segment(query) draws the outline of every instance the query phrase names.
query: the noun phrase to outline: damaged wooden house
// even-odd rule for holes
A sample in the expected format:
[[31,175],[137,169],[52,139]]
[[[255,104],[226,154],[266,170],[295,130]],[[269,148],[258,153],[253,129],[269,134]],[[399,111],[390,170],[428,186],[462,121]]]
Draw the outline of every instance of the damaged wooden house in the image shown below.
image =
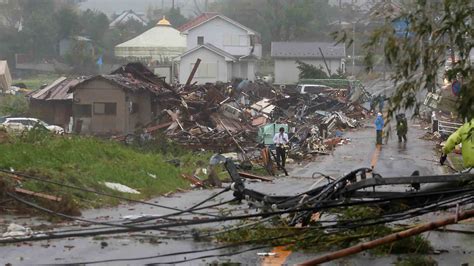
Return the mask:
[[69,133],[72,123],[72,113],[73,97],[72,93],[68,93],[69,89],[84,80],[84,77],[73,78],[61,77],[49,85],[39,90],[33,92],[28,95],[29,103],[29,112],[32,116],[41,119],[49,124],[61,126]]
[[114,135],[124,135],[136,132],[151,122],[160,109],[160,97],[166,98],[173,94],[168,85],[140,63],[130,63],[121,67],[108,75],[100,75],[91,77],[83,80],[76,85],[70,88],[68,92],[73,93],[73,103],[72,107],[73,115],[73,131],[78,134],[99,135],[107,136]]

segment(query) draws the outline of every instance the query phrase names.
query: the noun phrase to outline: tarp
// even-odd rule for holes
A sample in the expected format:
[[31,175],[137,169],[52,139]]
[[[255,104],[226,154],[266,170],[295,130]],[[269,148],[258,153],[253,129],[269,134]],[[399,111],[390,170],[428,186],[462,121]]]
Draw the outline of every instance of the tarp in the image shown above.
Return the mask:
[[263,126],[259,128],[258,135],[258,142],[260,143],[264,143],[265,145],[269,145],[274,144],[273,142],[273,138],[276,133],[280,131],[278,130],[282,127],[284,128],[286,133],[288,133],[288,125],[286,124],[281,124],[271,123],[273,124],[268,124]]
[[10,89],[10,87],[12,83],[12,79],[8,66],[7,61],[0,61],[0,90],[3,92],[5,92]]

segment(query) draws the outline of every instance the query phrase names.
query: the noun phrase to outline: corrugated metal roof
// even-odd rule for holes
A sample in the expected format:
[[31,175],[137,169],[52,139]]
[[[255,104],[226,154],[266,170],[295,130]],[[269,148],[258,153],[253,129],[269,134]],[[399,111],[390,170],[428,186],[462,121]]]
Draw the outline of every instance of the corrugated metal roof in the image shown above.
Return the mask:
[[336,45],[334,43],[318,42],[271,42],[271,56],[279,58],[322,58],[319,48],[320,47],[326,58],[340,58],[345,57],[345,49],[344,45],[340,44]]
[[[157,85],[150,82],[144,81],[137,79],[133,78],[131,74],[128,75],[114,74],[112,75],[100,75],[92,77],[77,84],[78,85],[84,84],[92,81],[101,79],[115,84],[124,89],[129,90],[133,92],[137,92],[141,90],[146,90],[156,95],[167,93],[171,93],[172,91],[162,86]],[[74,86],[68,91],[73,92],[78,86]]]
[[156,95],[170,94],[174,93],[169,85],[144,66],[142,63],[137,62],[135,63],[129,63],[120,67],[108,75],[99,75],[82,80],[74,86],[70,86],[69,92],[73,93],[78,86],[96,80],[104,80],[115,84],[121,87],[121,88],[135,92],[142,90],[146,90]]
[[69,89],[84,80],[84,77],[79,78],[71,78],[61,77],[49,85],[42,89],[32,92],[29,96],[34,99],[39,100],[44,100],[48,101],[53,100],[72,100],[73,98],[72,93],[68,93]]

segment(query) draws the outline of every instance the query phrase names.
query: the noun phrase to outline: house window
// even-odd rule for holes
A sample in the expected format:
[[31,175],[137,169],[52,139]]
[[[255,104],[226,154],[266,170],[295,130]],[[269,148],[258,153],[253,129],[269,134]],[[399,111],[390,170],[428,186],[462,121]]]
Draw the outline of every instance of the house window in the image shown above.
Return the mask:
[[224,46],[248,46],[249,44],[249,37],[246,35],[228,34],[224,34],[224,38],[223,42]]
[[76,117],[91,117],[92,109],[90,104],[77,104],[73,105],[73,113],[74,113]]
[[94,114],[97,115],[116,115],[116,103],[105,103],[95,102],[94,105]]
[[[217,63],[200,63],[200,64],[195,75],[196,78],[217,78]],[[194,63],[192,64],[191,65],[191,72],[194,66]]]
[[198,36],[197,39],[197,44],[199,45],[203,45],[204,43],[204,37],[202,36]]

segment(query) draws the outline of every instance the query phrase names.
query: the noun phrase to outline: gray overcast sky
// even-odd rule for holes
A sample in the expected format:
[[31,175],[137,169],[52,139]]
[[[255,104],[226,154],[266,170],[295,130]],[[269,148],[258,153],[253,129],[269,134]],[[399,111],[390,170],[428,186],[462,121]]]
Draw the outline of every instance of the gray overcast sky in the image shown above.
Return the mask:
[[[141,12],[145,13],[149,6],[153,6],[161,9],[162,3],[165,7],[171,7],[172,0],[88,0],[80,4],[81,9],[95,9],[99,10],[103,12],[109,16],[115,13],[119,14],[125,10],[133,10],[137,12]],[[181,8],[183,15],[188,16],[194,16],[195,7],[194,0],[175,0],[175,5]],[[195,0],[202,8],[204,5],[205,0]],[[210,2],[215,2],[211,0]]]

